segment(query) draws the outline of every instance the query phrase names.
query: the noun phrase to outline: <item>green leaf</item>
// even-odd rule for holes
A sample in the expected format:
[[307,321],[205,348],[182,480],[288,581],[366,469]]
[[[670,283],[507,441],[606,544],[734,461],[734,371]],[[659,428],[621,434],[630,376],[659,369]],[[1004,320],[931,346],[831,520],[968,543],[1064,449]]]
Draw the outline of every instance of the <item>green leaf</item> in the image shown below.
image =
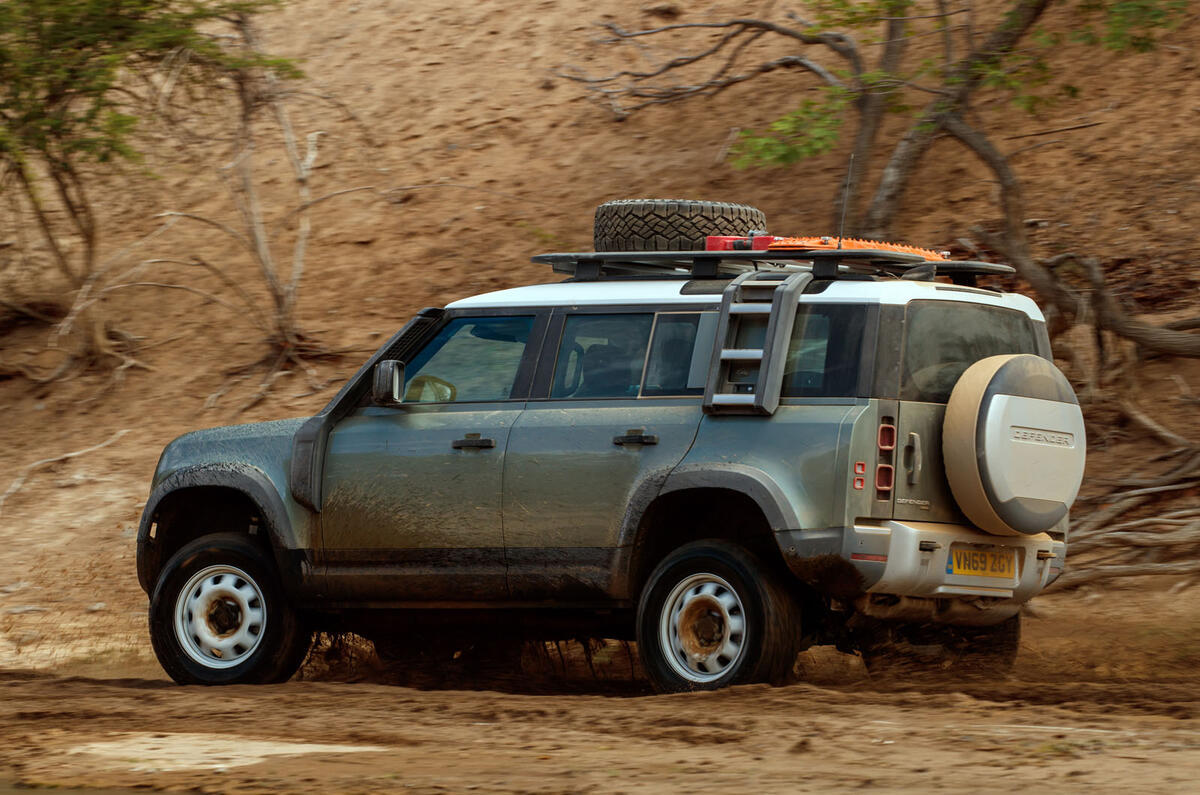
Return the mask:
[[764,131],[743,131],[732,149],[733,164],[736,168],[767,167],[792,164],[801,160],[827,152],[836,145],[846,109],[854,97],[853,92],[833,87],[821,89],[821,100],[805,100],[797,109],[770,123]]

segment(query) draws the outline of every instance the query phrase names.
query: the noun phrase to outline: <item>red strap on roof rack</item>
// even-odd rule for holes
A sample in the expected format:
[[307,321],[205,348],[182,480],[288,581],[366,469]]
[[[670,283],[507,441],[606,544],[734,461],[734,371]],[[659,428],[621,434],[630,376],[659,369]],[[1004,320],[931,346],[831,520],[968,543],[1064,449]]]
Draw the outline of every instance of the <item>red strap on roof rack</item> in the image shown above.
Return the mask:
[[779,239],[769,235],[760,235],[752,237],[736,236],[721,236],[711,235],[706,237],[706,251],[759,250],[766,250],[771,247],[772,243]]

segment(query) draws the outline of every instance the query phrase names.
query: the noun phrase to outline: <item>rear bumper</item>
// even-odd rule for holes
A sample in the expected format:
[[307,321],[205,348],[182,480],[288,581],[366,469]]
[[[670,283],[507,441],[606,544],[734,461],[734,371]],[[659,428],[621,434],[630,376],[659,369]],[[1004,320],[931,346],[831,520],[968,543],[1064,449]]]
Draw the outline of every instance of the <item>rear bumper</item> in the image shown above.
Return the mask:
[[[820,554],[839,557],[857,572],[856,607],[860,612],[882,619],[982,625],[996,623],[1016,613],[1022,605],[1041,591],[1062,572],[1067,546],[1044,533],[1030,536],[995,536],[965,525],[888,520],[820,531]],[[1015,557],[1015,569],[1010,576],[998,577],[957,574],[951,572],[951,553],[954,548],[977,550],[1008,548]],[[793,570],[802,577],[808,569],[803,550],[817,553],[811,533],[797,531],[780,534],[780,541]]]

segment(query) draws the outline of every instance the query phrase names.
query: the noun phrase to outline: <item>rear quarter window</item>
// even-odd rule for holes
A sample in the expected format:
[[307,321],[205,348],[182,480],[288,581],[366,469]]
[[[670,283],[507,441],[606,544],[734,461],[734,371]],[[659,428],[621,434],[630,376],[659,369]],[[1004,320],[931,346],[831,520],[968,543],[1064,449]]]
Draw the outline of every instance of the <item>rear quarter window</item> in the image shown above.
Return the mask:
[[913,301],[907,306],[901,369],[901,400],[946,403],[954,385],[965,370],[975,362],[991,356],[1005,354],[1038,354],[1039,350],[1033,322],[1024,313],[1014,310],[971,303],[944,301]]
[[782,396],[786,398],[813,397],[850,397],[858,395],[861,354],[868,309],[863,305],[848,304],[801,304],[798,309],[789,346],[782,384]]

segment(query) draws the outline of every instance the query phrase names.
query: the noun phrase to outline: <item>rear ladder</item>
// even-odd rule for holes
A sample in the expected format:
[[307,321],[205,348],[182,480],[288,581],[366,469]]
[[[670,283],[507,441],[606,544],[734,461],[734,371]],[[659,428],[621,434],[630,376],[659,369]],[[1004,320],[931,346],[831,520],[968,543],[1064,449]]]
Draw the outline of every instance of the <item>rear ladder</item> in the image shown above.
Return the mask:
[[[772,415],[779,404],[786,359],[800,295],[813,278],[812,272],[792,272],[751,271],[738,275],[724,288],[714,346],[702,407],[707,413]],[[737,347],[740,329],[745,325],[765,318],[767,322],[762,348]]]

